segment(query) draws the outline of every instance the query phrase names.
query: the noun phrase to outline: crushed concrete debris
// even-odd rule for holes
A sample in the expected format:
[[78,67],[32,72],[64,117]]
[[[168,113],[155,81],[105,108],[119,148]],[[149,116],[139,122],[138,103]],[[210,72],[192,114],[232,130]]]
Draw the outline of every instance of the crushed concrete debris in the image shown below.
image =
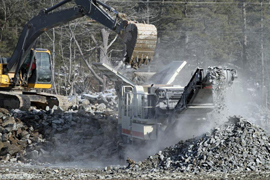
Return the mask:
[[156,169],[157,171],[162,170],[173,170],[179,172],[197,173],[204,172],[220,172],[224,173],[238,171],[261,171],[270,170],[270,139],[267,135],[264,130],[252,124],[240,117],[230,117],[228,122],[223,125],[216,128],[209,133],[207,133],[201,136],[184,141],[181,141],[173,146],[166,148],[155,155],[141,162],[137,163],[142,171],[143,170]]
[[85,159],[98,160],[101,158],[113,159],[117,154],[119,134],[117,134],[117,106],[115,90],[111,89],[103,93],[87,94],[80,97],[71,98],[73,102],[73,107],[68,111],[64,111],[56,105],[52,108],[46,107],[46,110],[40,110],[33,108],[29,111],[13,110],[9,111],[0,107],[0,160],[6,161],[21,162],[33,161],[42,162],[48,162],[52,163],[58,161],[62,162],[71,161],[81,161]]
[[71,108],[72,111],[78,111],[81,113],[85,113],[93,115],[99,116],[99,118],[102,118],[110,116],[117,116],[118,108],[117,98],[116,93],[114,89],[109,89],[111,90],[106,90],[105,92],[95,93],[90,92],[86,94],[81,94],[83,95],[79,96],[70,97],[70,103],[71,101],[73,105]]
[[[119,152],[120,136],[117,130],[117,104],[113,93],[109,95],[102,95],[98,94],[96,99],[90,98],[85,96],[78,97],[72,108],[68,111],[63,111],[56,106],[51,109],[47,107],[46,110],[38,110],[34,108],[28,112],[17,110],[10,111],[0,108],[0,159],[2,163],[27,162],[41,163],[39,162],[57,163],[61,162],[110,161],[114,164],[119,164]],[[108,166],[100,170],[68,169],[46,168],[39,168],[28,170],[30,173],[24,173],[23,177],[31,179],[40,178],[52,178],[56,176],[59,178],[93,178],[97,179],[126,178],[143,178],[160,179],[167,178],[172,179],[187,178],[191,179],[196,178],[199,173],[202,179],[231,178],[259,177],[263,175],[266,179],[270,177],[269,173],[261,174],[270,170],[270,139],[263,129],[258,127],[241,117],[235,116],[229,118],[229,121],[222,125],[215,128],[210,132],[188,140],[182,141],[155,154],[140,162],[136,162],[128,157],[127,162],[128,166]],[[14,178],[22,176],[21,169],[0,168],[0,178]]]
[[[33,109],[29,112],[17,110],[8,111],[5,109],[0,109],[0,160],[18,162],[27,162],[31,161],[40,162],[47,162],[51,163],[90,160],[112,159],[118,156],[117,143],[119,138],[117,132],[117,120],[113,114],[105,114],[107,107],[104,103],[95,105],[94,114],[83,111],[80,107],[77,111],[70,110],[65,112],[54,106],[52,109],[42,110]],[[80,103],[79,107],[86,105],[81,103]]]

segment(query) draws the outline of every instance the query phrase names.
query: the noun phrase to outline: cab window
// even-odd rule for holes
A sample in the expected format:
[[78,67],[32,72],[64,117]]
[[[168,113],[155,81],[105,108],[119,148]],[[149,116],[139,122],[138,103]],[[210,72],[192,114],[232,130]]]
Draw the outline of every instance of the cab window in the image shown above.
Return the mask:
[[47,83],[51,82],[51,70],[50,57],[49,53],[41,52],[37,52],[36,55],[36,61],[37,73],[37,77],[38,77],[37,81],[43,83]]

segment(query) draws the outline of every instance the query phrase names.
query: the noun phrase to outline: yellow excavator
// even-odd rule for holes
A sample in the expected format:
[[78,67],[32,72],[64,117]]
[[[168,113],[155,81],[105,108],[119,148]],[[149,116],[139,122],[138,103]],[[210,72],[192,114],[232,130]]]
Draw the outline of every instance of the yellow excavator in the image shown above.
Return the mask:
[[[81,17],[86,16],[102,24],[108,28],[114,31],[122,37],[126,46],[126,50],[124,58],[124,62],[134,68],[138,68],[143,64],[149,63],[153,58],[157,40],[157,30],[155,25],[138,23],[133,21],[128,21],[126,14],[121,13],[104,3],[98,0],[64,0],[49,8],[42,10],[38,15],[33,18],[25,25],[13,54],[10,58],[0,58],[0,107],[3,107],[11,109],[29,109],[31,105],[40,108],[44,108],[48,106],[51,108],[55,105],[65,109],[69,106],[67,99],[59,95],[44,93],[38,93],[35,91],[29,91],[29,89],[46,89],[51,88],[52,81],[50,53],[47,49],[35,49],[33,48],[38,37],[44,32],[52,28],[66,23],[70,21]],[[75,1],[75,5],[73,8],[56,11],[56,9],[71,1]],[[115,14],[114,19],[110,14],[106,13],[109,11]]]

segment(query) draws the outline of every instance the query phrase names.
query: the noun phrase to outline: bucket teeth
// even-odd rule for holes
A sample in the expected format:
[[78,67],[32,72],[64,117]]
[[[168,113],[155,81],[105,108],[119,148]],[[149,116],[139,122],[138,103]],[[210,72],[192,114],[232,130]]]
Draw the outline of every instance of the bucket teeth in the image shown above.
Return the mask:
[[153,58],[157,41],[157,30],[155,26],[150,24],[135,23],[135,22],[130,21],[125,30],[124,41],[126,45],[126,47],[125,60],[124,58],[125,63],[131,65],[131,67],[136,69],[140,67],[143,64],[148,64]]

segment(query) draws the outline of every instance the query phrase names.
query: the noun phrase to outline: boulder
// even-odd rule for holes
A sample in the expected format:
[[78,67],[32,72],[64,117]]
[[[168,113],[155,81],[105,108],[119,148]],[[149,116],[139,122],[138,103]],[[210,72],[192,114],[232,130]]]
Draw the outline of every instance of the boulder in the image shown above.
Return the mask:
[[12,126],[13,127],[16,122],[15,121],[13,117],[8,117],[3,121],[2,125],[3,127]]
[[12,156],[16,154],[17,153],[22,150],[22,147],[20,145],[14,144],[10,144],[8,147],[8,153]]
[[90,105],[90,101],[87,99],[83,99],[82,101],[82,105],[86,106],[89,105]]
[[106,105],[104,103],[100,103],[102,104],[99,104],[96,106],[97,110],[101,111],[105,111],[106,109]]

